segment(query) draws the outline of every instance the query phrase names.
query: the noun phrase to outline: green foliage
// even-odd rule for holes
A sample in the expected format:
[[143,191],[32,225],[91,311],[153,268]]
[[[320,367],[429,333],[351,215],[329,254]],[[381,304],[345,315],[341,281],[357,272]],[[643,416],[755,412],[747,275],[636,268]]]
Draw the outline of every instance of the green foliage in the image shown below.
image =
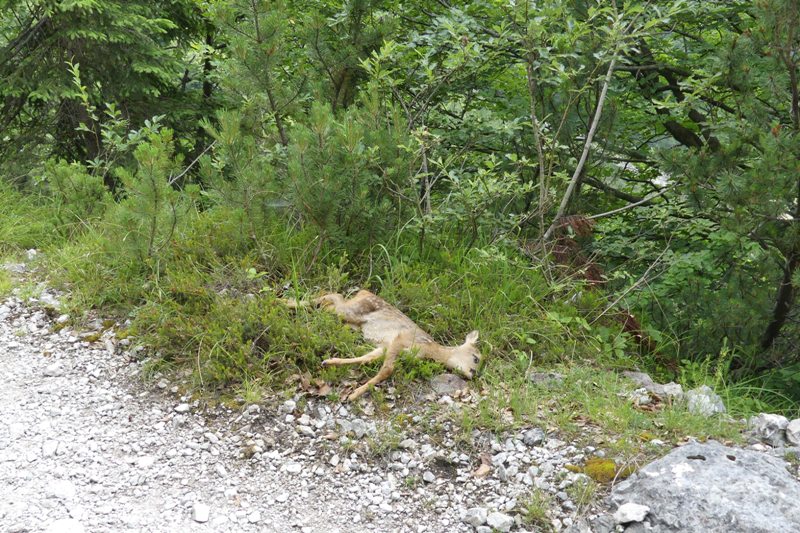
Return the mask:
[[289,149],[287,184],[287,192],[293,206],[317,231],[322,242],[329,240],[347,249],[358,250],[386,240],[390,231],[404,222],[401,198],[404,187],[397,169],[391,166],[392,161],[382,158],[381,147],[399,144],[403,139],[383,139],[376,141],[376,137],[393,134],[391,130],[375,128],[374,121],[377,117],[348,112],[340,120],[336,120],[330,109],[323,105],[314,105],[308,114],[308,125],[296,128]]
[[705,218],[690,218],[688,208],[654,208],[647,212],[601,223],[595,245],[611,264],[625,270],[616,273],[615,286],[632,283],[630,271],[644,271],[653,264],[654,280],[636,291],[628,293],[626,300],[632,308],[642,310],[655,327],[676,337],[681,356],[701,359],[708,355],[715,356],[726,338],[741,350],[747,350],[758,342],[771,307],[769,296],[773,289],[768,276],[771,269],[771,254],[752,241]]
[[11,290],[12,286],[11,275],[4,269],[0,271],[0,297],[6,296]]
[[[141,1],[95,0],[76,0],[68,2],[41,0],[26,2],[12,0],[5,3],[0,13],[0,49],[3,60],[0,64],[0,99],[5,103],[0,113],[5,133],[22,152],[4,151],[4,156],[11,159],[22,157],[38,143],[47,143],[55,154],[71,158],[93,158],[102,147],[97,138],[100,124],[88,117],[73,84],[67,62],[82,65],[84,82],[93,104],[108,102],[119,103],[136,123],[166,108],[177,108],[190,93],[181,93],[177,90],[182,76],[189,65],[184,61],[188,43],[193,40],[201,25],[200,13],[195,1],[178,0],[163,4]],[[83,122],[87,129],[86,135],[74,135],[74,129]]]
[[55,224],[51,210],[44,199],[36,195],[23,193],[0,179],[0,203],[3,207],[0,211],[0,254],[4,255],[22,249],[39,248],[53,241]]
[[518,503],[525,524],[534,527],[536,531],[542,531],[544,532],[553,530],[549,515],[549,511],[553,504],[551,496],[547,493],[539,489],[534,489]]
[[51,200],[51,206],[57,225],[58,231],[63,233],[67,237],[72,237],[85,231],[102,217],[110,203],[111,198],[101,176],[94,175],[83,165],[60,160],[46,162],[43,172]]
[[125,197],[110,215],[109,227],[112,232],[113,247],[117,248],[122,242],[122,248],[132,255],[134,260],[145,262],[152,266],[169,250],[182,208],[179,204],[179,195],[169,182],[179,166],[179,161],[174,159],[172,130],[165,129],[151,135],[146,142],[138,145],[133,153],[138,167],[133,172],[123,168],[117,169],[117,175],[125,191]]
[[280,387],[290,374],[300,371],[319,371],[321,359],[351,352],[358,346],[355,334],[330,314],[290,310],[269,293],[263,293],[257,297],[239,292],[246,288],[246,280],[231,280],[224,295],[218,294],[212,284],[215,277],[198,275],[196,271],[174,272],[162,287],[162,297],[147,304],[137,312],[133,330],[168,361],[177,362],[193,369],[196,383],[213,391],[222,386],[241,383],[254,379]]
[[[458,343],[472,329],[480,329],[486,382],[496,390],[478,406],[472,424],[499,428],[496,405],[503,400],[518,424],[543,403],[517,379],[537,364],[589,365],[592,369],[640,366],[679,373],[685,384],[713,383],[737,413],[765,406],[785,409],[798,388],[796,297],[800,259],[798,172],[800,121],[798,6],[783,0],[753,2],[524,2],[506,6],[484,1],[440,3],[178,0],[165,3],[120,0],[10,1],[0,10],[0,202],[0,252],[43,246],[55,277],[71,284],[75,308],[110,308],[136,317],[136,327],[169,364],[192,366],[199,385],[237,387],[252,399],[293,371],[315,371],[323,356],[358,352],[357,340],[331,316],[281,308],[276,297],[366,287],[377,291],[444,343]],[[584,403],[598,424],[651,428],[642,414],[623,408],[602,414],[616,393],[610,378],[602,377],[596,405],[586,387],[574,385],[563,397],[567,407]],[[657,352],[642,354],[612,315],[622,305],[632,310],[654,342]],[[562,226],[545,248],[536,245],[562,203],[575,220],[601,218],[592,235]],[[405,355],[400,362],[407,379],[427,378],[439,368]],[[584,280],[563,276],[557,265],[585,260],[598,279]],[[704,428],[670,409],[662,422],[678,433]],[[571,197],[561,200],[568,182],[575,186]],[[344,371],[325,370],[325,377],[341,378]]]

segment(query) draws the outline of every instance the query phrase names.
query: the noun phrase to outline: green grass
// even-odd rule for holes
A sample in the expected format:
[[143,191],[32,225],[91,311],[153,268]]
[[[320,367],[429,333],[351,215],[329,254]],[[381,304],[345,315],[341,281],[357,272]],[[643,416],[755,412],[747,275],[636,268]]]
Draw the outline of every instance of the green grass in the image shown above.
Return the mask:
[[40,248],[59,240],[52,213],[44,199],[34,195],[21,193],[5,182],[0,180],[0,234],[0,254],[5,254],[32,248]]
[[[7,270],[0,268],[0,298],[1,298],[10,294],[12,290],[13,286],[13,282],[11,276]],[[2,264],[1,260],[0,264]]]
[[581,477],[566,489],[567,494],[576,506],[578,515],[584,512],[595,503],[598,498],[600,492],[600,488],[598,484],[590,478],[586,477]]
[[682,404],[662,405],[654,413],[636,408],[626,394],[636,387],[615,372],[598,367],[578,366],[557,368],[564,376],[563,382],[543,387],[530,384],[519,366],[506,362],[498,361],[488,369],[478,385],[486,392],[476,404],[465,406],[457,416],[456,422],[462,430],[462,441],[468,441],[474,428],[499,432],[509,428],[534,426],[557,429],[560,438],[581,445],[591,445],[604,449],[625,463],[640,463],[644,458],[659,454],[659,449],[646,446],[647,442],[657,438],[673,445],[689,436],[701,439],[713,438],[728,441],[741,441],[740,425],[723,417],[705,417],[689,413]]
[[552,526],[548,515],[549,511],[554,505],[552,498],[547,492],[537,489],[533,489],[526,498],[522,499],[518,504],[521,515],[525,524],[534,528],[535,531],[547,532],[552,531]]
[[[172,245],[161,253],[146,257],[130,243],[121,242],[117,228],[100,223],[68,240],[45,240],[39,228],[11,245],[18,250],[31,243],[46,246],[45,263],[50,279],[70,291],[67,311],[76,318],[91,308],[134,320],[128,334],[149,346],[148,373],[190,370],[190,386],[196,394],[210,398],[240,397],[255,403],[270,394],[296,390],[292,375],[306,375],[331,384],[331,398],[340,397],[347,383],[362,382],[377,371],[380,361],[363,367],[322,368],[320,362],[328,357],[358,355],[368,350],[361,337],[330,314],[313,309],[289,310],[280,300],[287,295],[304,299],[322,292],[369,288],[394,304],[443,344],[461,343],[468,331],[479,329],[484,362],[473,387],[481,394],[459,411],[425,412],[426,428],[435,434],[442,417],[460,430],[460,442],[467,447],[474,428],[497,432],[534,425],[557,430],[562,438],[599,447],[625,464],[637,464],[662,451],[648,443],[656,438],[674,444],[689,436],[737,441],[740,427],[722,418],[693,416],[680,406],[664,406],[653,413],[637,409],[625,395],[633,387],[614,370],[647,366],[652,356],[641,356],[613,321],[592,323],[598,309],[608,304],[603,295],[571,281],[551,281],[542,268],[517,253],[513,246],[481,245],[469,251],[440,243],[419,248],[414,236],[399,235],[390,246],[377,246],[358,256],[349,256],[336,249],[317,245],[316,235],[286,225],[283,219],[264,219],[258,235],[249,234],[247,216],[240,210],[219,207],[203,210],[185,209],[175,229]],[[716,360],[682,367],[681,376],[687,386],[707,382],[720,391],[736,416],[780,406],[781,397],[754,385],[728,380],[728,356]],[[443,370],[440,365],[404,354],[391,381],[399,404],[424,381]],[[0,229],[6,235],[21,227],[27,218],[39,215],[32,200],[23,198],[20,203],[33,210],[5,214]],[[563,382],[547,387],[530,385],[526,376],[532,370],[556,369],[565,375]],[[372,393],[377,412],[389,415],[391,409],[383,385]],[[376,444],[376,450],[392,449],[396,437]],[[16,199],[20,195],[7,188],[0,190],[3,199]],[[0,273],[0,294],[11,282]]]

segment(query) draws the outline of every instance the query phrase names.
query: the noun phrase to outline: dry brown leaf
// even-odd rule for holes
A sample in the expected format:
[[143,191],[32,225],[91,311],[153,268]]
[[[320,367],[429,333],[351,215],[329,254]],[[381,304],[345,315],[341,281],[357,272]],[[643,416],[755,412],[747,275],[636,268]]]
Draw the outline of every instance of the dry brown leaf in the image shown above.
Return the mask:
[[471,474],[476,478],[483,478],[487,476],[491,471],[491,466],[486,464],[482,464]]
[[330,394],[332,389],[331,388],[327,383],[323,383],[315,392],[314,394],[322,397],[326,396]]

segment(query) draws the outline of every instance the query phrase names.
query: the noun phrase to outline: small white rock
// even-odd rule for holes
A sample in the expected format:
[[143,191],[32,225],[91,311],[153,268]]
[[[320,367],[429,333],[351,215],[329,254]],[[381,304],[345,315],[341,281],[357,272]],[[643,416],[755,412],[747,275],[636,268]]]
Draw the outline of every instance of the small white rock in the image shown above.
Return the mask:
[[74,498],[76,494],[76,488],[70,481],[61,479],[59,480],[53,480],[47,484],[46,492],[49,497],[65,500],[68,500]]
[[800,445],[800,419],[795,419],[788,423],[785,429],[785,436],[787,441],[791,444],[795,446]]
[[616,511],[613,516],[617,524],[625,524],[633,522],[642,522],[651,509],[647,506],[630,502],[622,505]]
[[49,377],[58,377],[64,375],[64,370],[60,364],[61,363],[53,363],[45,368],[43,372],[44,376]]
[[281,405],[280,412],[284,413],[285,414],[292,413],[296,408],[296,404],[297,403],[292,400],[287,400]]
[[48,440],[43,443],[42,448],[42,452],[43,456],[47,457],[52,456],[56,454],[59,446],[59,442],[55,440]]
[[488,515],[487,520],[487,524],[492,528],[503,533],[509,532],[515,524],[514,518],[506,514],[497,512],[493,512]]
[[174,411],[178,413],[185,413],[189,411],[190,407],[188,403],[181,403],[174,408]]
[[151,468],[154,464],[156,459],[152,456],[143,456],[138,459],[137,464],[139,468],[144,469]]
[[194,521],[201,523],[205,523],[209,520],[210,512],[209,506],[202,503],[195,503],[193,507],[193,512],[192,516]]
[[476,528],[486,523],[487,519],[487,510],[483,508],[479,507],[475,507],[467,510],[462,520],[464,522]]

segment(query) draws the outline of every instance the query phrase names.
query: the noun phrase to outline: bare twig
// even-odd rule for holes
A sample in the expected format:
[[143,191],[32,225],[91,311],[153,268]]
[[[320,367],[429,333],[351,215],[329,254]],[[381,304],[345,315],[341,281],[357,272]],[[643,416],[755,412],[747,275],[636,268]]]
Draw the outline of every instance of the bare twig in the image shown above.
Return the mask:
[[589,216],[585,217],[588,219],[596,219],[604,217],[613,215],[626,210],[639,206],[643,204],[647,204],[656,198],[664,195],[669,189],[666,188],[652,195],[642,199],[638,201],[610,211]]
[[646,281],[649,274],[655,267],[656,265],[660,263],[662,258],[670,248],[670,243],[669,241],[664,249],[636,282],[629,287],[618,297],[605,308],[590,324],[591,326],[595,323],[612,309],[628,294],[641,284]]
[[541,238],[544,242],[548,241],[557,227],[558,222],[563,216],[582,173],[590,152],[593,139],[597,130],[611,80],[612,79],[617,59],[615,54],[611,60],[606,74],[591,125],[584,144],[584,148],[580,159],[576,167],[553,222]]
[[210,144],[189,164],[182,172],[175,176],[170,178],[168,184],[172,185],[188,173],[188,172],[199,160],[206,153],[215,146],[216,140]]

